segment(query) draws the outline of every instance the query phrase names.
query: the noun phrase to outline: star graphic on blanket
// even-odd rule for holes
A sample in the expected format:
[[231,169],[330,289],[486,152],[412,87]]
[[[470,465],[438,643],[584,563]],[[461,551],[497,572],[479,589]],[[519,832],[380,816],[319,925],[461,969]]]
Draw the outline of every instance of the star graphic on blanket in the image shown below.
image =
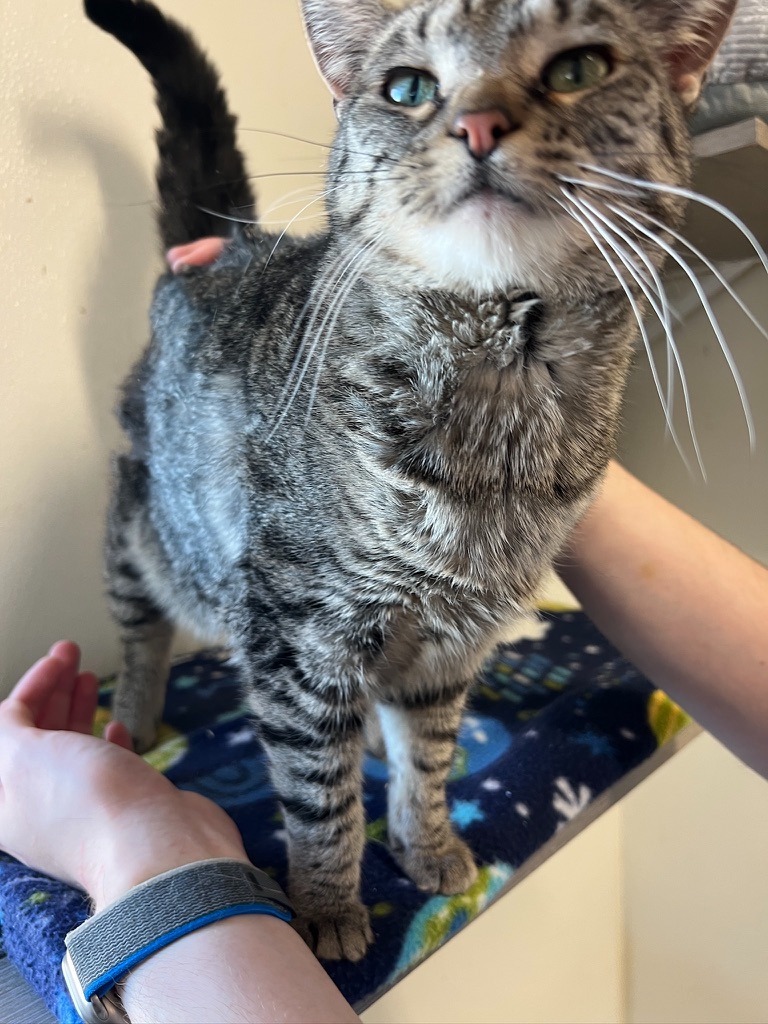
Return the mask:
[[225,742],[227,746],[235,746],[251,742],[255,739],[255,734],[252,728],[248,726],[244,726],[232,731],[226,735]]
[[450,818],[458,827],[463,829],[467,827],[475,821],[481,821],[485,819],[485,813],[480,809],[478,800],[466,800],[456,799],[451,810]]

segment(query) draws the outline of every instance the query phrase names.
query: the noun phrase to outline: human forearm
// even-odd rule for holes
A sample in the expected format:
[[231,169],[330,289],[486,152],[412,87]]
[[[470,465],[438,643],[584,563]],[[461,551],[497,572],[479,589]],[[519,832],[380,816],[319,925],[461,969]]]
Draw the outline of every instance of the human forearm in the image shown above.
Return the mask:
[[689,711],[701,723],[754,769],[768,776],[768,571],[644,486],[614,463],[598,498],[574,534],[560,564],[560,574],[598,626],[633,663]]
[[[230,1024],[288,1021],[295,1022],[354,1021],[358,1019],[295,931],[285,922],[269,915],[249,914],[227,918],[194,931],[156,953],[133,970],[118,988],[132,1024],[187,1024],[216,1022]],[[129,829],[123,815],[101,845],[104,868],[95,880],[85,879],[85,887],[94,897],[96,912],[118,899],[132,887],[161,873],[197,861],[223,857],[247,860],[236,830],[194,814],[196,799],[189,794],[178,794],[185,798],[179,808],[179,820],[161,831],[155,824],[146,832],[138,820],[135,829],[140,841],[129,845],[109,842],[109,835],[124,836]],[[200,801],[200,808],[211,813],[207,801]]]
[[285,922],[273,917],[248,915],[227,919],[187,935],[154,955],[131,974],[122,988],[123,1002],[133,1024],[209,1024],[214,1021],[230,1024],[273,1024],[285,1021],[324,1024],[334,1022],[354,1022],[359,1020],[297,933]]
[[[237,826],[221,808],[202,796],[179,790],[132,751],[126,728],[112,721],[104,732],[109,743],[92,735],[99,686],[95,676],[79,671],[79,649],[70,642],[60,642],[27,672],[0,707],[0,848],[33,868],[81,887],[91,897],[97,914],[140,884],[185,865],[214,860],[248,861]],[[121,985],[126,1008],[134,1024],[191,1024],[195,1022],[230,1024],[282,1021],[355,1022],[356,1016],[290,925],[272,916],[250,914],[221,920],[178,939],[135,967]],[[145,889],[134,895],[141,901]]]

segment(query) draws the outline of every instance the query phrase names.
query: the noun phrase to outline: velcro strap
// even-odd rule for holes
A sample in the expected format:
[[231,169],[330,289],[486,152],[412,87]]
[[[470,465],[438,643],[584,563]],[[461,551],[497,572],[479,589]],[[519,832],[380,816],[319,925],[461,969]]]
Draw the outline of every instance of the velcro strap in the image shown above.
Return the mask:
[[294,915],[290,902],[278,884],[262,871],[252,865],[228,859],[217,859],[194,863],[161,874],[133,888],[117,901],[98,913],[66,936],[65,943],[86,999],[105,994],[129,971],[154,953],[194,930],[224,918],[241,914],[268,914],[289,921]]

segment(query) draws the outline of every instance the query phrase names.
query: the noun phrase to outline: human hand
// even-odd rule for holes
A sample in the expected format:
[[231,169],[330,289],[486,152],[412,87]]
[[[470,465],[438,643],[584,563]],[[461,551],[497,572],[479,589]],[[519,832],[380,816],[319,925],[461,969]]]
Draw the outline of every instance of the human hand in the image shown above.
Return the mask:
[[79,671],[79,649],[72,642],[59,642],[25,674],[7,699],[0,704],[0,848],[31,867],[87,890],[99,908],[118,898],[131,887],[166,870],[198,860],[220,857],[248,860],[238,830],[226,812],[200,795],[181,791],[132,751],[130,738],[124,726],[113,721],[106,728],[103,741],[91,735],[99,682],[93,674]]

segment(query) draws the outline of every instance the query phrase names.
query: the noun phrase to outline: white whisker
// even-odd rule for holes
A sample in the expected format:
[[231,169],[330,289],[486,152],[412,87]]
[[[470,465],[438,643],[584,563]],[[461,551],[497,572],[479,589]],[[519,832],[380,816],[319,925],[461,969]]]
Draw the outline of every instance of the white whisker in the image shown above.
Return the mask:
[[[571,201],[577,204],[582,210],[586,207],[607,226],[609,230],[619,236],[644,263],[653,281],[661,306],[659,307],[649,289],[644,289],[646,295],[656,316],[661,324],[666,337],[668,381],[667,394],[667,406],[672,419],[672,384],[674,379],[672,364],[672,360],[678,368],[688,424],[693,447],[702,477],[706,480],[706,473],[694,424],[690,395],[683,363],[673,334],[666,299],[666,293],[661,279],[653,263],[637,242],[584,197],[570,196]],[[622,257],[621,247],[614,243],[614,249],[632,274],[632,269]],[[612,209],[612,204],[606,204]]]
[[248,272],[253,262],[255,255],[253,251],[249,257],[246,264],[237,287],[234,293],[235,300],[238,299],[244,282]]
[[304,212],[316,203],[322,200],[328,195],[331,190],[326,190],[318,195],[305,205],[288,223],[284,228],[278,237],[268,257],[262,270],[262,276],[266,271],[280,244],[291,227]]
[[567,175],[556,174],[556,176],[559,181],[574,185],[583,186],[595,190],[608,192],[615,195],[624,196],[629,198],[642,199],[643,195],[641,191],[624,189],[604,182],[598,182],[588,179],[579,178]]
[[203,212],[222,220],[233,223],[255,226],[259,223],[257,219],[239,217],[227,215],[215,210],[203,206],[199,204],[195,204],[196,208]]
[[309,296],[305,301],[295,320],[295,325],[287,343],[288,347],[295,340],[297,331],[304,321],[304,317],[312,310],[309,322],[304,329],[276,404],[276,414],[280,409],[296,374],[299,370],[308,342],[311,328],[317,318],[317,312],[324,298],[324,293],[330,291],[331,280],[345,258],[344,252],[325,269],[313,283]]
[[[684,245],[691,253],[705,265],[710,273],[717,279],[721,286],[736,303],[764,338],[768,339],[768,330],[762,325],[716,265],[704,254],[681,234],[665,225],[658,219],[643,211],[633,209],[632,213],[669,234],[680,244]],[[613,209],[612,204],[606,204]]]
[[[273,228],[271,229],[282,228],[285,224],[285,218],[281,217],[273,220],[265,220],[261,217],[259,223],[262,228]],[[301,216],[301,212],[293,217],[288,226],[314,221],[318,218],[318,213],[312,213],[305,216]]]
[[264,223],[264,218],[282,208],[290,205],[303,199],[314,197],[317,193],[316,189],[310,189],[303,187],[291,191],[280,196],[265,209],[260,211],[260,220]]
[[367,266],[366,253],[361,256],[359,264],[351,273],[341,292],[336,296],[318,330],[318,336],[323,338],[320,354],[317,360],[313,381],[308,400],[305,416],[305,428],[309,421],[316,397],[322,370],[329,341],[333,334],[348,296]]
[[702,204],[719,213],[740,230],[750,243],[768,274],[768,256],[753,233],[735,214],[722,204],[708,197],[689,189],[679,186],[657,183],[635,178],[613,171],[593,165],[585,164],[578,164],[583,168],[643,189],[674,194]]
[[754,452],[756,437],[755,427],[743,381],[705,291],[693,270],[676,250],[634,217],[615,205],[614,212],[662,249],[679,265],[691,282],[701,302],[716,338],[730,370],[739,395],[749,435],[750,449]]
[[620,272],[616,263],[609,254],[600,239],[605,237],[596,223],[587,215],[573,208],[573,197],[563,190],[564,197],[571,202],[569,206],[555,196],[551,197],[578,222],[601,254],[613,273],[617,281],[627,297],[639,329],[660,403],[662,407],[669,430],[684,463],[690,472],[690,465],[681,446],[666,403],[651,349],[650,342],[640,309],[631,289]]
[[[311,319],[304,331],[297,355],[294,359],[283,393],[287,390],[291,376],[295,375],[295,380],[281,411],[275,420],[265,440],[270,441],[285,419],[298,394],[299,390],[311,364],[321,338],[320,331],[315,335],[310,344],[305,357],[298,369],[298,355],[302,352],[318,318],[319,303],[317,303]],[[357,260],[372,246],[380,239],[376,238],[371,240],[355,252],[334,280],[334,284],[338,284]],[[330,282],[331,272],[323,276],[329,285],[325,294],[330,290]],[[333,267],[334,271],[342,261],[341,259]],[[328,310],[324,316],[328,318]],[[338,294],[333,300],[338,300]]]

